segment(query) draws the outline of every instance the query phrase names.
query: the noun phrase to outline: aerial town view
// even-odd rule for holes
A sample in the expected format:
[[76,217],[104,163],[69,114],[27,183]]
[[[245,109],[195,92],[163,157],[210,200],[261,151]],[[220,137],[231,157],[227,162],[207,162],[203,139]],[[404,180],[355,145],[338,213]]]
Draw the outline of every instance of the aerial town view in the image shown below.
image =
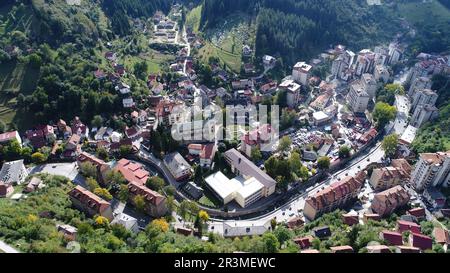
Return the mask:
[[450,0],[51,0],[0,0],[0,255],[10,253],[219,253],[363,253],[450,253]]

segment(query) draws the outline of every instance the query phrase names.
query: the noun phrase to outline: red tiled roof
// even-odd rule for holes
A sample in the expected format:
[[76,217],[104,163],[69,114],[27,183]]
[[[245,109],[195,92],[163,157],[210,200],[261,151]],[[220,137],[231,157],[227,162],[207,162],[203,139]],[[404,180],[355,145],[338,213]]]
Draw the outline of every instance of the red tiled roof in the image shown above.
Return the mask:
[[398,226],[398,230],[401,232],[409,231],[417,233],[420,233],[421,231],[421,226],[413,222],[401,220],[398,220],[397,222]]
[[411,233],[410,235],[410,239],[412,246],[417,247],[423,250],[432,248],[432,244],[433,242],[431,237],[424,235],[415,233]]
[[442,228],[439,228],[435,227],[433,231],[434,236],[436,241],[436,243],[443,244],[450,244],[450,240],[448,231]]
[[149,172],[143,169],[142,165],[138,163],[134,163],[126,159],[120,159],[114,169],[119,172],[124,176],[125,180],[129,182],[129,183],[134,182],[138,183],[141,185],[145,185],[145,184],[147,180],[150,176]]
[[382,231],[380,236],[383,240],[387,241],[390,245],[403,245],[403,238],[401,233],[392,231],[391,231],[386,230]]
[[75,188],[69,192],[69,196],[77,200],[81,203],[98,212],[101,213],[105,210],[110,206],[110,203],[84,188],[78,185]]
[[156,192],[142,185],[137,184],[134,182],[129,182],[128,187],[129,191],[134,195],[139,195],[143,196],[146,203],[149,202],[154,205],[156,206],[160,204],[165,199],[163,196]]
[[424,217],[426,216],[425,211],[425,209],[421,207],[416,207],[418,208],[414,208],[409,210],[408,211],[409,214],[419,218]]
[[346,177],[346,178],[338,182],[308,198],[307,198],[306,202],[310,204],[310,206],[319,210],[332,204],[338,200],[350,194],[354,193],[360,189],[362,185],[362,181],[353,177]]
[[307,237],[296,238],[292,240],[302,249],[304,249],[310,247],[312,242],[313,238],[312,236],[305,236]]

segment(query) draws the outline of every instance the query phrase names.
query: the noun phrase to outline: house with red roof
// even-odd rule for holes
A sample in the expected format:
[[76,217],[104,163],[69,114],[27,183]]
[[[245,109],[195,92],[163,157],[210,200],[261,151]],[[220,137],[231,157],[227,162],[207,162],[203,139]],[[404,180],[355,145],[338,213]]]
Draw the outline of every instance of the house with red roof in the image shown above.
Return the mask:
[[448,231],[442,228],[435,227],[433,231],[433,235],[435,239],[436,243],[444,245],[446,245],[450,244],[450,239]]
[[217,147],[214,143],[209,143],[207,144],[189,144],[188,146],[189,154],[194,156],[198,156],[199,158],[199,165],[205,168],[209,168],[212,164]]
[[350,226],[355,225],[359,223],[359,219],[358,215],[348,214],[343,214],[342,217],[342,219],[345,224]]
[[142,164],[125,159],[120,159],[117,163],[117,164],[114,168],[114,169],[122,174],[127,182],[129,183],[133,182],[138,183],[141,185],[145,185],[146,181],[150,177],[150,173],[144,169],[143,165]]
[[108,220],[112,220],[113,218],[112,210],[109,202],[108,202],[86,189],[78,185],[74,189],[69,192],[69,196],[73,206],[87,214],[88,216],[92,217],[96,215],[100,215],[107,218]]
[[312,241],[314,238],[310,235],[307,236],[293,239],[294,243],[296,243],[300,248],[301,249],[306,249],[312,246]]
[[135,201],[137,196],[140,196],[144,198],[145,205],[144,209],[147,214],[154,217],[159,217],[163,216],[167,213],[166,198],[157,192],[153,191],[145,186],[139,184],[135,182],[131,182],[127,185],[128,187],[129,197],[128,201],[135,206]]
[[320,191],[314,195],[307,198],[305,202],[304,211],[304,216],[311,220],[313,220],[324,213],[332,211],[335,209],[345,205],[352,200],[356,198],[363,184],[366,175],[365,172],[360,172],[354,177],[347,177],[340,181]]
[[422,250],[431,249],[432,247],[433,241],[431,237],[425,235],[412,232],[409,237],[409,242],[411,246],[419,248]]
[[271,126],[268,124],[263,124],[257,128],[249,132],[248,132],[241,137],[241,142],[240,151],[244,153],[247,157],[251,157],[251,154],[252,150],[257,149],[261,149],[262,144],[263,145],[271,142],[271,137],[273,133],[272,130]]
[[369,220],[375,221],[379,221],[381,220],[381,216],[379,214],[373,213],[364,213],[363,217],[363,221],[366,225],[367,224]]
[[352,247],[348,245],[343,245],[345,246],[340,246],[330,247],[331,252],[334,253],[353,253],[354,251]]
[[384,230],[380,232],[380,239],[385,241],[390,245],[403,245],[403,238],[401,233],[393,231],[385,230]]
[[416,207],[418,208],[414,208],[407,211],[408,214],[413,216],[417,218],[418,219],[425,219],[426,216],[425,209],[421,207]]
[[411,233],[416,233],[420,234],[421,232],[421,226],[413,222],[401,220],[398,220],[397,223],[397,227],[398,231],[402,233],[408,231],[413,232]]

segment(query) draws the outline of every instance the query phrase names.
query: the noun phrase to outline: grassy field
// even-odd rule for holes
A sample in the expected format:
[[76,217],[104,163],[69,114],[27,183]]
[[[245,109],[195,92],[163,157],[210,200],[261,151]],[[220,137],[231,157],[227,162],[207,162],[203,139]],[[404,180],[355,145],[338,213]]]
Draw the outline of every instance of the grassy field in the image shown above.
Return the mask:
[[20,63],[16,61],[12,61],[1,65],[0,66],[0,118],[6,125],[15,123],[16,118],[16,109],[15,111],[16,98],[19,93],[26,95],[32,94],[36,86],[39,75],[39,71],[29,66],[28,64]]
[[186,26],[192,28],[192,30],[194,33],[198,33],[200,24],[201,14],[202,9],[202,5],[200,5],[198,6],[187,13],[186,18]]
[[399,3],[398,5],[400,14],[402,14],[409,21],[414,24],[423,22],[425,20],[429,20],[432,18],[433,21],[440,22],[450,21],[450,11],[438,1],[434,1],[425,3],[421,2]]
[[235,54],[230,53],[215,46],[211,43],[210,42],[206,42],[206,44],[200,49],[198,54],[199,56],[202,61],[207,63],[210,57],[216,57],[220,59],[222,63],[224,63],[234,72],[239,73],[241,68],[241,55]]
[[245,14],[238,13],[223,19],[218,25],[219,27],[208,30],[205,34],[207,42],[204,47],[199,50],[199,55],[202,60],[207,62],[210,57],[218,57],[222,63],[226,64],[232,72],[238,73],[240,72],[242,63],[242,48],[244,44],[250,45],[250,46],[254,45],[256,28],[254,22]]

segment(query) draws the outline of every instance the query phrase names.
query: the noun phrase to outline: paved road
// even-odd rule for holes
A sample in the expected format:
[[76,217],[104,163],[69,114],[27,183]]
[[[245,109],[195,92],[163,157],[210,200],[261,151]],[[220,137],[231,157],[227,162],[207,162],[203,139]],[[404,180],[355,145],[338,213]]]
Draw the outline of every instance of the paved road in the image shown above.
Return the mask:
[[6,253],[20,253],[19,251],[7,244],[2,241],[0,241],[0,250]]

